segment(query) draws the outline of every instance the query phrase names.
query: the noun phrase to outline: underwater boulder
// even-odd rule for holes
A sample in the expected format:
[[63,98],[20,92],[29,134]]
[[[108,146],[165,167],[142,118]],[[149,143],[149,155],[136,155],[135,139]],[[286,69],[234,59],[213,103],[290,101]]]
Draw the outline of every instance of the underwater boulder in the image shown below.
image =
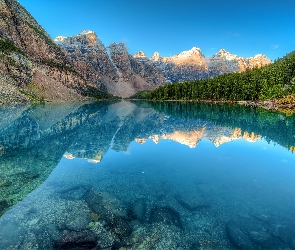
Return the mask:
[[155,206],[151,209],[150,218],[150,223],[162,223],[168,225],[173,225],[177,227],[182,228],[182,224],[181,219],[179,213],[170,207],[166,206],[167,207],[161,207]]
[[99,192],[93,189],[91,189],[87,191],[83,197],[86,202],[88,206],[93,212],[97,214],[104,220],[109,220],[112,215],[118,217],[127,217],[127,211],[120,201],[114,196],[106,192]]
[[5,200],[1,200],[0,203],[0,217],[3,213],[4,215],[4,213],[9,207],[9,205],[7,201]]
[[238,224],[233,221],[229,221],[226,225],[226,233],[229,240],[231,244],[237,248],[242,249],[246,249],[248,250],[253,249],[257,249],[253,242],[251,240],[249,236],[239,228]]
[[131,205],[130,209],[131,217],[140,221],[141,223],[145,223],[146,221],[147,205],[145,201],[146,200],[142,198],[138,198],[140,199],[135,200]]
[[121,240],[128,237],[132,234],[133,229],[129,222],[126,219],[118,217],[113,217],[109,220],[108,225],[109,227],[111,232],[115,235]]
[[278,242],[275,241],[275,239],[273,239],[272,234],[271,236],[268,232],[262,231],[259,232],[251,231],[249,234],[250,237],[253,242],[254,242],[258,245],[263,248],[270,249],[276,249],[278,246]]
[[193,197],[184,196],[179,194],[175,194],[177,195],[174,195],[175,200],[179,203],[182,207],[191,212],[199,211],[209,209],[211,208],[211,205],[204,201],[196,199]]

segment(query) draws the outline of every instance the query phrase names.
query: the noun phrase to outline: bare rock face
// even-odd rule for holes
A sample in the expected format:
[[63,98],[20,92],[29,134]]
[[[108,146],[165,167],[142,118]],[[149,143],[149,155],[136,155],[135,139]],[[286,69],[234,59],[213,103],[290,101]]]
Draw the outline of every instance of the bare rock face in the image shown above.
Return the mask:
[[59,36],[53,40],[59,45],[67,52],[73,63],[76,69],[84,78],[93,83],[99,85],[106,79],[114,81],[118,81],[119,76],[115,67],[108,54],[107,50],[100,40],[99,40],[94,32],[85,30],[79,34],[75,36],[71,37],[65,37]]
[[85,79],[90,82],[101,87],[105,87],[111,94],[123,97],[127,97],[141,90],[151,90],[164,83],[165,79],[161,71],[153,65],[142,52],[138,54],[138,58],[145,59],[145,61],[135,60],[128,52],[126,46],[122,43],[113,43],[106,48],[93,31],[83,31],[79,34],[71,37],[66,37],[60,36],[54,39],[55,42],[67,52],[73,63],[76,71],[80,72]]
[[78,73],[73,70],[73,64],[64,51],[52,41],[50,37],[46,32],[25,9],[15,0],[0,0],[0,47],[1,57],[0,64],[1,86],[0,103],[16,103],[40,100],[44,99],[50,101],[65,101],[84,100],[89,98],[85,97],[90,94],[94,96],[101,93],[99,88],[86,82]]

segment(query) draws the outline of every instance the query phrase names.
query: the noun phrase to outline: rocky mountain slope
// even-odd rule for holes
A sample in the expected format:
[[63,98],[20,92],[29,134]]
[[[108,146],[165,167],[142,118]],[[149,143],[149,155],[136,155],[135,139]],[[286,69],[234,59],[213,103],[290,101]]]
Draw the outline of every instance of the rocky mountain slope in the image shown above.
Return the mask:
[[165,80],[161,72],[158,68],[154,67],[152,63],[143,63],[134,59],[128,52],[124,44],[120,43],[113,43],[106,48],[100,40],[99,40],[94,32],[85,30],[75,36],[69,37],[60,36],[53,40],[66,51],[72,60],[75,70],[81,73],[84,78],[88,81],[99,86],[104,87],[111,93],[118,96],[125,97],[129,96],[140,90],[154,89],[157,86],[163,84]]
[[15,0],[0,0],[0,51],[1,55],[0,66],[0,103],[15,103],[44,100],[51,101],[64,101],[85,100],[90,95],[99,97],[101,93],[98,87],[95,85],[87,83],[83,77],[73,69],[72,63],[64,51],[52,41],[50,37],[46,32],[25,9]]

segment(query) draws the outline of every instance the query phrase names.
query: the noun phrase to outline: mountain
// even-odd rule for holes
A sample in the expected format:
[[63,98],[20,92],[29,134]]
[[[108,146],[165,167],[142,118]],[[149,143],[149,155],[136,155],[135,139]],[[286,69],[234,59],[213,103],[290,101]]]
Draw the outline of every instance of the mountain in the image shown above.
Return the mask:
[[223,49],[210,58],[205,57],[200,48],[194,47],[190,50],[182,52],[176,55],[169,57],[161,57],[159,52],[155,52],[152,57],[148,58],[144,52],[140,51],[134,55],[130,55],[126,47],[123,43],[113,43],[106,47],[93,31],[89,31],[85,30],[75,36],[70,37],[58,36],[54,40],[59,46],[65,50],[73,62],[75,70],[81,73],[88,81],[105,89],[115,96],[127,97],[141,90],[152,90],[166,83],[184,81],[205,79],[220,75],[225,73],[240,72],[250,68],[260,67],[271,63],[271,61],[261,54],[250,58],[244,58],[231,54]]
[[208,65],[210,69],[211,73],[212,76],[219,75],[225,73],[245,72],[248,69],[259,68],[266,65],[271,64],[271,62],[265,55],[259,54],[249,58],[244,58],[230,53],[223,49],[220,50],[220,51],[216,53],[213,57],[208,59]]
[[106,48],[101,41],[93,31],[85,30],[75,36],[69,37],[60,36],[54,39],[56,43],[67,52],[73,63],[76,71],[80,72],[83,77],[88,81],[105,89],[114,95],[125,97],[129,96],[141,90],[151,90],[164,83],[165,80],[160,70],[153,66],[152,62],[146,63],[137,60],[128,53],[126,46],[122,43],[113,43]]
[[24,8],[15,0],[0,0],[0,49],[1,53],[0,68],[0,103],[15,103],[46,100],[49,101],[66,101],[87,100],[89,95],[100,97],[102,93],[99,88],[95,85],[87,83],[83,77],[73,69],[73,65],[70,59],[64,51],[52,41],[50,37],[47,33],[36,21],[25,8]]
[[270,64],[272,62],[265,56],[260,54],[249,58],[244,58],[230,53],[223,49],[222,49],[210,58],[205,57],[200,48],[194,46],[191,50],[185,51],[170,57],[161,57],[159,53],[155,52],[151,58],[147,58],[142,51],[134,55],[134,58],[141,61],[152,62],[154,66],[162,70],[164,76],[167,82],[196,81],[201,79],[205,79],[227,73],[242,72],[246,70]]

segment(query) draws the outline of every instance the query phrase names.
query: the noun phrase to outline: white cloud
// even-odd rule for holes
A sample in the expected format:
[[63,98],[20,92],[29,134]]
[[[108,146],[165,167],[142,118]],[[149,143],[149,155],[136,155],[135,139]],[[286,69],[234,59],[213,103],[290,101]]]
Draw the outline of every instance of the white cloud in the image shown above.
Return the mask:
[[272,49],[276,49],[280,46],[277,44],[273,44],[271,45]]

